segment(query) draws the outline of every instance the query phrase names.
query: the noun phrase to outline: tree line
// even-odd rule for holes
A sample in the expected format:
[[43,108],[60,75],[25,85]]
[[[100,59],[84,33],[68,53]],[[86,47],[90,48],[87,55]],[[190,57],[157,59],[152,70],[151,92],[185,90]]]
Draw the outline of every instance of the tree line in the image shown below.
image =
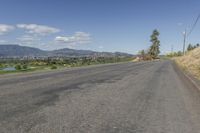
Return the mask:
[[[179,51],[175,52],[171,52],[165,55],[168,57],[178,57],[183,55],[183,52],[182,51]],[[187,51],[188,52],[195,49],[196,48],[200,47],[200,45],[198,42],[196,45],[188,44]]]
[[16,59],[4,60],[0,60],[0,69],[3,68],[8,67],[10,66],[15,67],[16,70],[25,70],[32,69],[32,67],[36,68],[45,68],[47,67],[51,69],[56,69],[59,67],[69,67],[84,66],[96,64],[114,63],[119,62],[128,61],[132,60],[132,57],[78,57],[72,58],[68,57],[70,58],[60,58],[56,59],[52,58],[42,59],[34,59],[24,60]]
[[189,44],[187,48],[187,51],[190,51],[194,49],[199,47],[200,45],[198,42],[196,45]]

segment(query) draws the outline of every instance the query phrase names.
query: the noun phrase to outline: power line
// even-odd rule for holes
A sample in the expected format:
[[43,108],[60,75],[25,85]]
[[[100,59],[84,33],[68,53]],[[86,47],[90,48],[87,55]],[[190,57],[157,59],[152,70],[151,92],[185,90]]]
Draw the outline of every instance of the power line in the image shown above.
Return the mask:
[[174,49],[172,44],[171,47],[171,53],[173,53],[173,49]]
[[187,32],[186,28],[183,34],[184,38],[183,45],[183,55],[185,55],[185,50],[186,40],[188,36],[192,33],[196,26],[200,18],[200,14],[199,14],[196,19],[189,32],[187,34]]
[[187,35],[188,36],[192,33],[196,26],[200,18],[200,14],[199,14],[196,19],[193,25]]
[[185,55],[185,50],[186,40],[187,34],[187,30],[185,28],[185,31],[183,33],[184,40],[183,41],[183,55]]

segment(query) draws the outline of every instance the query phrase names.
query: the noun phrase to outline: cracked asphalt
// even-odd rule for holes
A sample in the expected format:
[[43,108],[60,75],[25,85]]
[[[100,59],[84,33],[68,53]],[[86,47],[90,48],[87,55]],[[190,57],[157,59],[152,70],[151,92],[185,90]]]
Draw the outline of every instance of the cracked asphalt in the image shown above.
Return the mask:
[[171,61],[165,60],[161,61],[146,62],[134,63],[125,63],[102,65],[54,71],[7,75],[0,75],[0,132],[3,133],[200,133],[200,92],[182,73]]

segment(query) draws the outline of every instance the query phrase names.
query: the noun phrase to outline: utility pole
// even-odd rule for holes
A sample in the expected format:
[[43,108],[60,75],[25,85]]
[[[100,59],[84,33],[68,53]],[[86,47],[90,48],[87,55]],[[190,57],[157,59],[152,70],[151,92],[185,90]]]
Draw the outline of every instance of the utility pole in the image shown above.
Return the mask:
[[196,19],[194,23],[188,32],[187,34],[187,29],[185,29],[185,31],[183,33],[184,40],[183,43],[183,55],[185,55],[185,47],[186,43],[187,39],[186,41],[187,37],[189,37],[191,33],[192,33],[196,26],[200,18],[200,14],[199,14]]
[[185,55],[185,46],[187,37],[190,36],[191,32],[192,33],[196,26],[200,18],[200,13],[197,17],[197,18],[192,26],[188,32],[187,34],[187,29],[185,29],[185,31],[183,33],[183,39],[184,37],[183,42],[183,55]]
[[183,41],[183,55],[185,55],[185,50],[186,40],[187,34],[187,30],[185,28],[185,31],[183,33],[184,40]]
[[173,45],[171,45],[171,53],[173,53]]

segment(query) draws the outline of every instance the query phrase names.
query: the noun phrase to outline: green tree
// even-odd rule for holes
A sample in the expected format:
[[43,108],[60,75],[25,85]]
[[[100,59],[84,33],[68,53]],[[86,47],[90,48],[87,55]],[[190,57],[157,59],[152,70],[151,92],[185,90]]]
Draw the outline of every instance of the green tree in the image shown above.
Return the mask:
[[140,52],[139,50],[139,54],[142,56],[146,55],[145,54],[145,50],[141,50]]
[[27,64],[23,64],[22,68],[25,69],[29,68],[28,67],[28,65]]
[[3,64],[1,62],[0,64],[0,68],[3,68]]
[[177,56],[182,56],[184,54],[180,51],[178,51],[177,54]]
[[191,44],[189,44],[187,48],[187,51],[193,50],[194,48],[195,47]]
[[146,52],[145,54],[145,50],[142,50],[137,53],[142,57],[143,61],[144,60]]
[[22,68],[20,64],[17,64],[15,67],[16,70],[21,70]]
[[151,36],[151,40],[150,40],[152,44],[149,49],[148,53],[153,59],[157,58],[160,52],[160,42],[158,36],[160,35],[159,31],[155,29],[152,34]]

